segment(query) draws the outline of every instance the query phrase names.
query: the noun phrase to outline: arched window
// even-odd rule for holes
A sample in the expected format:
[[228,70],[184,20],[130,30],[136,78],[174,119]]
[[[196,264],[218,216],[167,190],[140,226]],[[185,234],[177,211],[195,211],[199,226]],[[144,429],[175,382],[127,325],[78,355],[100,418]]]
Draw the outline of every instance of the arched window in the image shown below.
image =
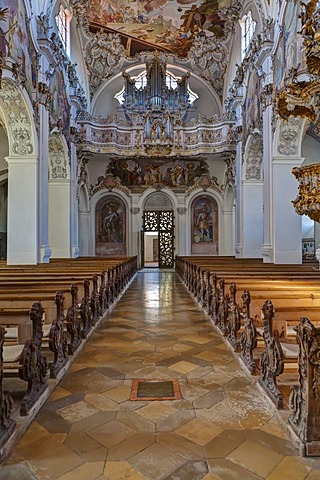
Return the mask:
[[70,11],[61,4],[60,4],[58,13],[55,17],[59,37],[68,56],[70,56],[70,24],[72,15],[71,15]]
[[250,10],[246,15],[244,15],[240,21],[241,28],[242,34],[242,56],[243,58],[246,54],[248,50],[251,41],[254,35],[256,27],[256,22],[253,20],[252,15]]

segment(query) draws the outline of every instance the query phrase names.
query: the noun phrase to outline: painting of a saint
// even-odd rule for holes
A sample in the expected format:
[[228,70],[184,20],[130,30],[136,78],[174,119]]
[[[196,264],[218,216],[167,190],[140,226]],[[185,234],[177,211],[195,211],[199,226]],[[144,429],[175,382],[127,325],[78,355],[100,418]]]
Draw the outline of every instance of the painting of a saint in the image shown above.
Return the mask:
[[107,196],[98,202],[96,209],[96,255],[126,255],[125,228],[125,207],[123,203],[120,199],[113,196]]
[[244,115],[245,119],[244,124],[245,129],[244,134],[248,135],[250,129],[258,128],[260,125],[260,114],[261,116],[260,107],[260,101],[259,99],[261,82],[260,78],[255,69],[251,74],[248,81],[246,97],[245,104]]
[[191,207],[192,225],[192,254],[218,254],[218,207],[216,202],[213,198],[203,195],[196,198]]
[[130,45],[132,56],[138,51],[152,50],[156,49],[176,53],[180,56],[186,56],[193,42],[194,37],[201,32],[212,34],[220,38],[225,37],[224,28],[227,17],[227,13],[221,9],[227,9],[231,6],[232,0],[140,0],[136,1],[122,0],[93,0],[93,4],[89,12],[89,20],[92,27],[105,27],[106,32],[115,32],[121,35],[126,48]]

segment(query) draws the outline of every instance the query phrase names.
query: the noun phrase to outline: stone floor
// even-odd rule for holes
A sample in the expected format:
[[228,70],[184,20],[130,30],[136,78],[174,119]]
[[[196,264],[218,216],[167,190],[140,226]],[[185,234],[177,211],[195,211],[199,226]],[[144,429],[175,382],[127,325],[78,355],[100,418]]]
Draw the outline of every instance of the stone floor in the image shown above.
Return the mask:
[[[0,479],[20,479],[28,477],[8,473],[7,466],[17,464],[16,468],[26,467],[30,471],[32,479],[47,480],[199,480],[259,480],[313,480],[320,479],[320,459],[302,459],[293,447],[259,391],[242,370],[220,337],[174,273],[146,270],[139,273],[110,315],[104,320],[60,384],[55,390],[23,438],[0,469]],[[130,400],[133,379],[167,380],[178,379],[182,396],[181,400],[164,400],[160,401]]]

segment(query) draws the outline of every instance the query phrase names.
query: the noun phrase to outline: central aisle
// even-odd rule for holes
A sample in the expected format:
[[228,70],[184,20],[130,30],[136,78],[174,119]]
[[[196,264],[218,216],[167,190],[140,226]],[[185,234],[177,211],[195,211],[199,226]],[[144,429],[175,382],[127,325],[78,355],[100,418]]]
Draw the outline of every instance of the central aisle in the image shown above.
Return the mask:
[[[314,480],[320,477],[319,460],[301,459],[286,437],[258,391],[242,371],[220,337],[174,273],[151,270],[138,273],[131,285],[110,314],[104,320],[61,383],[56,389],[6,463],[25,463],[39,480],[147,480],[212,480],[216,479],[267,480]],[[133,379],[169,380],[178,379],[182,396],[181,400],[143,401],[130,400]]]

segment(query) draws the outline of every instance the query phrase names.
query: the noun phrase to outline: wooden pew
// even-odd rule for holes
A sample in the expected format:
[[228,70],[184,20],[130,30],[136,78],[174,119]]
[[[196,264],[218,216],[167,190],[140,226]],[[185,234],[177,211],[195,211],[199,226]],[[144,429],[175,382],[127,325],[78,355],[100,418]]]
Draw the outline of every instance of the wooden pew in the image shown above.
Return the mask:
[[25,344],[21,346],[21,352],[12,355],[12,350],[18,346],[3,346],[3,369],[4,375],[11,375],[12,371],[17,372],[20,378],[28,383],[27,391],[22,400],[20,411],[21,416],[26,416],[33,407],[41,395],[43,395],[47,388],[47,370],[48,370],[46,357],[41,352],[43,307],[40,302],[35,302],[32,306],[30,313],[30,317],[32,324],[32,335],[30,339],[26,340]]
[[[13,400],[10,392],[4,389],[3,381],[4,377],[3,356],[3,348],[5,333],[5,328],[0,325],[0,452],[2,449],[8,442],[12,436],[15,430],[16,426],[16,421],[12,418],[13,408]],[[0,461],[2,461],[3,457],[2,459],[0,455]]]

